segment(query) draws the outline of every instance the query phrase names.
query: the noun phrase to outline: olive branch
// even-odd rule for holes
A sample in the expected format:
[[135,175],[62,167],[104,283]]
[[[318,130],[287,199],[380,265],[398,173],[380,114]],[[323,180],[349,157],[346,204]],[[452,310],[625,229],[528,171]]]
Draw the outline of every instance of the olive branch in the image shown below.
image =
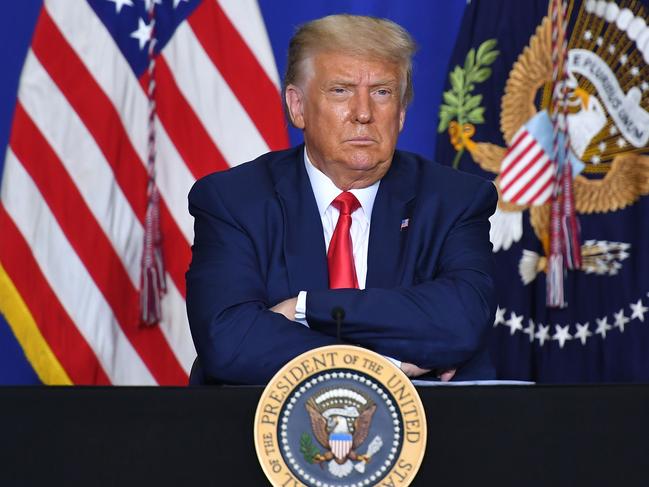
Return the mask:
[[308,433],[304,432],[301,436],[300,441],[300,451],[304,456],[305,461],[309,463],[313,463],[313,458],[321,452],[318,449],[313,443],[311,437]]
[[[499,54],[499,51],[495,49],[497,43],[496,39],[488,39],[479,46],[477,51],[473,48],[467,53],[463,68],[457,65],[449,75],[451,89],[443,93],[444,103],[440,105],[438,134],[447,130],[452,120],[456,120],[461,130],[466,123],[477,124],[484,124],[484,107],[480,106],[483,98],[482,94],[472,95],[475,85],[488,79],[493,72],[488,66],[494,62]],[[460,158],[464,151],[464,147],[458,151],[452,166],[457,168]]]

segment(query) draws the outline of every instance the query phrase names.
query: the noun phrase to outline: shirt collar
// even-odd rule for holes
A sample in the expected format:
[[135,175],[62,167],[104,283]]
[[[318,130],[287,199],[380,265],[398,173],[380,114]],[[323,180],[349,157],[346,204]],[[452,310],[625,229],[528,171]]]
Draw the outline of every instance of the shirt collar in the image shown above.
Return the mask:
[[[322,172],[313,165],[308,156],[305,145],[304,152],[304,160],[305,166],[312,188],[321,217],[321,219],[333,200],[341,193],[341,190]],[[352,189],[350,191],[358,200],[366,216],[370,220],[374,203],[380,182],[380,179],[370,186],[362,189]]]

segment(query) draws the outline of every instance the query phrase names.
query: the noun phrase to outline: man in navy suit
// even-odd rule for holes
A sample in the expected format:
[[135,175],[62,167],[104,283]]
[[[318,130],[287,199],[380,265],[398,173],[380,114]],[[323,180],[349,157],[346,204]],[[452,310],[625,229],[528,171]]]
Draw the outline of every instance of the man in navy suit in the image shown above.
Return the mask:
[[196,218],[192,261],[187,276],[187,306],[190,325],[205,379],[210,383],[265,384],[287,361],[312,348],[337,343],[333,308],[341,308],[345,315],[341,336],[344,342],[367,347],[393,360],[410,377],[452,380],[495,378],[486,347],[486,336],[492,322],[495,305],[488,219],[495,209],[497,194],[491,183],[394,149],[412,96],[411,76],[414,42],[405,30],[388,20],[337,14],[302,25],[291,41],[284,90],[285,104],[292,124],[304,131],[305,146],[268,154],[224,172],[212,174],[197,182],[189,195],[190,213]]

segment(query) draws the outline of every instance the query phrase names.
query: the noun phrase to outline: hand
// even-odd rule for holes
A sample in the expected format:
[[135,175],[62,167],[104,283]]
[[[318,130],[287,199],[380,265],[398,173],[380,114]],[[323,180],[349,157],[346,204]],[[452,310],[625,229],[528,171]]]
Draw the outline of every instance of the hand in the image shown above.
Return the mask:
[[414,378],[427,373],[430,372],[430,369],[423,369],[413,364],[405,362],[401,362],[401,370],[410,378]]
[[281,314],[291,321],[295,321],[295,314],[297,302],[297,296],[283,301],[270,308],[270,310],[276,313]]
[[[430,372],[430,369],[423,369],[415,365],[406,362],[402,362],[401,367],[402,371],[410,378],[415,378],[422,375]],[[456,372],[456,369],[450,369],[439,373],[437,377],[443,382],[447,382],[451,380],[454,376]]]
[[451,369],[444,371],[439,374],[438,377],[442,382],[447,382],[451,380],[454,376],[456,372],[456,369]]

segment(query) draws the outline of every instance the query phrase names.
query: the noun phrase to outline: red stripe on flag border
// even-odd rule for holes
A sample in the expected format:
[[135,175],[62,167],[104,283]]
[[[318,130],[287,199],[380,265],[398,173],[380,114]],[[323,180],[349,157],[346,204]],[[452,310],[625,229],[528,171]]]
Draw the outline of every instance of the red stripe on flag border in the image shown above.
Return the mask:
[[[114,106],[75,52],[65,39],[45,9],[43,9],[34,37],[32,49],[48,73],[77,113],[90,133],[113,170],[117,180],[140,222],[144,222],[146,203],[147,173],[130,141]],[[172,216],[164,201],[160,200],[161,221],[164,232],[163,250],[166,255],[173,255],[174,259],[166,259],[167,270],[184,299],[185,295],[185,283],[184,274],[189,264],[191,254],[190,247]]]
[[217,2],[216,0],[202,2],[187,20],[206,53],[230,87],[250,117],[271,150],[285,149],[288,145],[288,135],[279,92],[268,76],[247,44]]
[[34,258],[27,243],[2,204],[0,204],[0,227],[3,231],[0,240],[0,260],[29,310],[48,345],[74,384],[111,385],[110,380],[94,353],[58,300]]
[[[120,259],[58,157],[19,103],[16,108],[12,136],[10,144],[14,152],[34,181],[60,225],[65,235],[111,308],[121,328],[156,380],[162,385],[186,384],[187,376],[161,331],[159,327],[140,327],[138,292],[132,283]],[[68,217],[73,208],[74,218]]]

